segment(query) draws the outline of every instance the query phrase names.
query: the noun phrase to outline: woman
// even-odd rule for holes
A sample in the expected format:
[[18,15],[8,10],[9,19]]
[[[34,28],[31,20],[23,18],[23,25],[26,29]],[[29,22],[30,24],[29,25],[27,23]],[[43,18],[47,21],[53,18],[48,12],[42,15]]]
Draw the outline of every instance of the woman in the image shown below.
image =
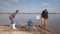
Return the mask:
[[14,29],[16,29],[14,22],[13,24],[13,19],[15,19],[16,15],[19,11],[17,9],[16,12],[12,13],[9,17],[9,18],[11,22],[11,27]]
[[48,18],[48,13],[47,9],[46,9],[42,11],[41,18],[42,18],[41,21],[42,19],[42,24],[44,28],[46,27],[46,23]]

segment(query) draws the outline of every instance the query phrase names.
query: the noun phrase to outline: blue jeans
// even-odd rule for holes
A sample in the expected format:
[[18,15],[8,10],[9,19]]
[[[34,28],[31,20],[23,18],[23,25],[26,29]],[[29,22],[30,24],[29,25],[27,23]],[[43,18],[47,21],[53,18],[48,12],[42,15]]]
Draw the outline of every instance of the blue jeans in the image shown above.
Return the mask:
[[13,18],[9,18],[11,22],[12,25],[13,23]]
[[28,23],[28,27],[30,30],[33,26],[33,23]]

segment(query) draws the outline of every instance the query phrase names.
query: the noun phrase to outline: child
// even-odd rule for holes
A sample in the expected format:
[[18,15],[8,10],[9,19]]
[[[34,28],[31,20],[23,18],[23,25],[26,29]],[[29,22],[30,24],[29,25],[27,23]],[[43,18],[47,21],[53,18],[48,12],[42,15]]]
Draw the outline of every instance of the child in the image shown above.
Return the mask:
[[14,22],[13,24],[13,19],[15,19],[16,14],[20,11],[16,10],[17,11],[13,13],[9,16],[10,22],[11,20],[11,25],[13,29],[16,29]]
[[33,22],[34,21],[30,20],[27,22],[28,28],[28,29],[32,29],[33,27]]

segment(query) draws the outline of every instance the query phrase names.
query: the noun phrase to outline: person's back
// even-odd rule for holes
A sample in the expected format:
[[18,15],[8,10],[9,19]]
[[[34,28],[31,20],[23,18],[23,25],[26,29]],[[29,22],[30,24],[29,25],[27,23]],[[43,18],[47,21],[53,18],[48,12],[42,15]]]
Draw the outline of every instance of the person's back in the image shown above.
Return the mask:
[[28,22],[29,27],[30,26],[32,26],[32,22],[33,23],[30,19]]
[[15,18],[16,14],[17,14],[18,10],[17,11],[13,13],[8,17],[11,18]]
[[47,19],[48,17],[48,11],[45,9],[42,13],[41,15],[42,17]]
[[14,18],[16,14],[14,13],[9,16],[10,18]]
[[32,29],[33,28],[33,24],[32,20],[30,20],[27,22],[28,28],[28,29]]

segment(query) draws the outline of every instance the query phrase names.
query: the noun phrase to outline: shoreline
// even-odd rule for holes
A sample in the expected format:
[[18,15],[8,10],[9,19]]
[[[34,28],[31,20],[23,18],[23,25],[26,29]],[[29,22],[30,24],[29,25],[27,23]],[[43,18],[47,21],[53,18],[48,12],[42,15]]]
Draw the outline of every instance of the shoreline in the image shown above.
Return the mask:
[[24,34],[52,34],[50,31],[44,30],[40,28],[36,27],[40,30],[35,29],[37,30],[32,30],[30,31],[23,29],[22,30],[18,28],[15,30],[7,26],[0,26],[0,30],[1,34],[6,34],[4,33],[9,34],[21,34],[19,33]]

